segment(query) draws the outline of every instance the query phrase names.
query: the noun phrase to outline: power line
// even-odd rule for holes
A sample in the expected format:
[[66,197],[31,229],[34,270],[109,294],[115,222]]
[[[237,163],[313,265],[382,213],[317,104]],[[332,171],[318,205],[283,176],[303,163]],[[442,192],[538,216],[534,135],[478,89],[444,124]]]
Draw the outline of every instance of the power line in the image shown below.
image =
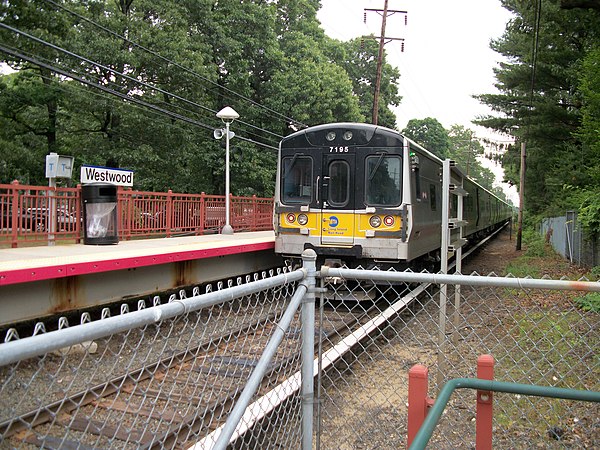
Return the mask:
[[384,10],[365,8],[364,11],[364,21],[366,24],[367,11],[381,13],[382,18],[381,35],[376,39],[379,39],[379,46],[377,63],[376,76],[373,105],[372,120],[373,125],[377,125],[378,121],[379,100],[380,88],[383,64],[383,53],[385,44],[394,40],[398,40],[402,41],[402,50],[404,45],[402,38],[385,37],[387,17],[396,13],[401,13],[405,14],[405,25],[406,23],[407,11],[391,10],[388,9],[388,0],[384,0]]
[[[92,65],[112,73],[132,82],[174,98],[206,111],[215,112],[208,108],[177,95],[155,86],[149,84],[91,60],[51,43],[23,31],[0,22],[0,26],[10,31],[17,33],[34,41]],[[53,65],[46,64],[45,67],[70,78],[72,78],[91,86],[99,88],[115,95],[117,91],[103,89],[102,85],[85,81],[85,78],[74,76],[71,68],[69,73],[64,71]],[[280,139],[282,136],[240,120],[239,122],[247,126],[272,135]],[[270,148],[276,148],[251,139],[239,137],[243,140]],[[120,98],[133,100],[134,98],[122,93],[118,93]],[[156,107],[155,109],[162,111],[169,111],[164,109]],[[152,105],[149,103],[140,101],[141,104]],[[175,113],[171,113],[179,117],[185,117]],[[21,54],[22,58],[27,60],[26,56]],[[207,125],[203,124],[204,127],[214,128]],[[186,112],[192,112],[187,109]],[[36,60],[41,64],[40,60]],[[29,62],[34,62],[30,59]]]
[[[44,0],[58,7],[80,19],[85,21],[122,40],[186,72],[227,92],[246,101],[255,106],[262,109],[301,127],[306,128],[307,125],[292,118],[286,116],[272,109],[260,104],[249,98],[215,82],[174,61],[167,58],[152,50],[133,41],[76,12],[71,10],[60,4],[52,0]],[[216,110],[211,112],[216,114]]]
[[[27,61],[40,67],[42,67],[66,77],[118,97],[128,102],[135,103],[175,119],[213,131],[214,127],[190,118],[159,107],[158,106],[130,96],[93,82],[57,67],[43,62],[38,59],[26,55],[10,48],[0,45],[0,51],[9,55]],[[276,150],[278,148],[251,139],[238,136],[239,139],[247,142]]]

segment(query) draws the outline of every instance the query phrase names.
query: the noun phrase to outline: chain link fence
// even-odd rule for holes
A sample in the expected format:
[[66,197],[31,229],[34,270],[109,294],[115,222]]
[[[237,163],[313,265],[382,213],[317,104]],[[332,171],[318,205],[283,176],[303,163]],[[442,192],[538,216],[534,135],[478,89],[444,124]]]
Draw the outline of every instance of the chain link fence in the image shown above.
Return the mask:
[[[577,283],[546,280],[520,280],[510,278],[469,276],[461,277],[460,286],[447,286],[446,298],[442,298],[441,281],[433,282],[418,299],[394,315],[382,332],[368,336],[348,350],[343,362],[323,376],[320,409],[320,448],[356,449],[363,448],[406,448],[407,426],[408,370],[417,363],[428,367],[430,376],[430,396],[434,398],[445,382],[453,378],[476,377],[476,363],[479,355],[492,354],[495,360],[495,380],[585,390],[600,391],[600,315],[581,307],[575,299],[585,297],[585,292],[577,291]],[[494,394],[494,448],[597,448],[600,444],[600,404],[511,395]],[[355,271],[347,271],[341,284],[339,276],[328,278],[329,302],[339,311],[357,307],[356,298],[372,297],[378,299],[373,306],[375,315],[388,313],[394,302],[404,303],[403,298],[415,285],[403,281],[385,282],[386,274],[366,271],[361,275],[362,281],[351,281]],[[475,448],[475,391],[456,391],[430,443],[432,449]],[[413,274],[414,281],[429,278],[427,274]],[[440,315],[440,301],[446,304],[446,315]],[[596,282],[578,288],[600,288]],[[380,277],[375,282],[368,277]]]
[[[278,276],[274,273],[233,281],[227,286],[210,286],[202,296],[196,288],[189,299],[183,291],[162,304],[159,297],[140,303],[137,311],[129,312],[124,309],[120,315],[0,344],[0,448],[179,448],[192,445],[221,425],[228,416],[289,303],[296,282],[305,275],[302,271],[290,272],[282,268]],[[299,370],[301,350],[301,325],[295,316],[289,328],[289,339],[278,349],[266,370],[266,377],[259,394],[272,390],[281,380]],[[300,411],[294,413],[275,411],[271,416],[275,424],[269,430],[282,437],[280,445],[290,447],[300,440],[297,423]],[[257,432],[249,437],[261,449],[268,433]]]
[[555,251],[573,263],[590,267],[593,267],[600,264],[600,247],[598,243],[599,236],[587,230],[584,230],[578,220],[578,216],[576,211],[567,211],[564,217],[562,216],[543,219],[540,228],[540,232],[551,245]]
[[[408,370],[416,363],[429,367],[431,397],[451,378],[475,376],[477,356],[487,353],[494,355],[496,380],[600,391],[600,318],[598,312],[587,310],[579,299],[590,290],[600,291],[598,283],[469,276],[459,276],[336,269],[323,270],[313,289],[314,271],[281,269],[279,273],[237,280],[203,294],[196,289],[188,299],[185,292],[160,304],[160,298],[138,304],[138,311],[45,333],[0,344],[0,448],[212,448],[227,430],[232,431],[231,448],[298,448],[310,446],[325,449],[405,448],[406,444]],[[600,408],[598,404],[499,394],[494,395],[494,448],[597,448],[600,444]],[[475,392],[456,392],[431,441],[431,449],[473,448],[475,440]],[[301,386],[301,378],[312,380],[315,373],[314,401],[310,385]],[[313,315],[306,314],[316,294],[317,308]],[[253,389],[247,389],[258,378],[263,380]],[[300,376],[303,366],[311,371]],[[441,315],[440,302],[447,305]]]

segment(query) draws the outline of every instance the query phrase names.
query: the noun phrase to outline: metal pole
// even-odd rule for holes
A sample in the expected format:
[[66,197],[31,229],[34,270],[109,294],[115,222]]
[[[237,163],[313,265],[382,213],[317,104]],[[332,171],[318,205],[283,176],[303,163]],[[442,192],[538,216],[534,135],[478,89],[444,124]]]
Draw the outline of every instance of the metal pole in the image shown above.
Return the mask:
[[320,298],[319,325],[318,330],[319,330],[318,349],[318,361],[317,384],[317,410],[316,415],[317,417],[315,445],[316,449],[320,449],[321,429],[322,420],[321,415],[322,380],[323,360],[323,329],[324,307],[325,295],[324,297],[325,285],[325,281],[323,277],[320,277],[320,285],[321,289]]
[[516,250],[520,251],[522,247],[522,234],[523,220],[524,198],[525,181],[526,159],[526,147],[525,142],[521,142],[521,164],[520,173],[519,196],[519,208],[517,222]]
[[225,122],[226,128],[226,149],[225,172],[226,176],[225,185],[225,225],[222,230],[222,234],[226,234],[229,235],[233,234],[233,229],[230,224],[230,152],[229,133],[230,122]]
[[304,269],[307,271],[307,290],[302,303],[302,365],[301,369],[302,397],[302,450],[312,450],[314,403],[314,367],[315,327],[315,308],[316,260],[317,256],[314,250],[308,249],[303,252],[302,256]]
[[[449,235],[450,193],[450,179],[451,175],[450,160],[446,158],[443,162],[442,191],[442,202],[441,247],[441,266],[440,270],[442,274],[447,274],[448,270],[448,253]],[[438,346],[439,346],[437,360],[437,382],[439,386],[442,383],[445,370],[445,352],[446,330],[446,312],[447,294],[448,286],[445,284],[441,284],[439,298],[439,323]]]
[[379,97],[381,81],[383,61],[383,55],[385,40],[386,21],[388,13],[388,0],[385,0],[382,21],[381,33],[379,45],[378,58],[376,73],[376,79],[374,97],[373,107],[372,122],[374,125],[378,125],[378,113]]
[[276,326],[271,337],[256,366],[239,397],[219,435],[213,448],[215,450],[225,450],[228,446],[231,438],[240,422],[243,415],[252,398],[257,391],[279,346],[285,335],[308,289],[308,285],[305,280],[299,283],[296,291],[292,297],[282,317]]
[[48,232],[48,246],[55,246],[55,234],[57,226],[57,201],[55,196],[56,188],[56,178],[50,176],[49,181],[49,189],[47,192],[48,204],[48,227],[46,231]]

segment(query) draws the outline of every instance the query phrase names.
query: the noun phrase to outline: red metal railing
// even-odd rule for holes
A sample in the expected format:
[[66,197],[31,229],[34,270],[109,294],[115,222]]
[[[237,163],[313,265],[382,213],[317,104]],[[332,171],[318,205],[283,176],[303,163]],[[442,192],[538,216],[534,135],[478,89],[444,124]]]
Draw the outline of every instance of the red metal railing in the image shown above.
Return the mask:
[[[54,188],[24,185],[14,182],[10,184],[0,184],[0,245],[14,247],[61,241],[80,242],[83,237],[83,218],[81,206],[81,186],[74,188]],[[136,238],[165,237],[218,233],[225,223],[225,197],[220,195],[166,193],[137,191],[119,188],[117,194],[118,239],[125,240]],[[231,224],[235,231],[256,231],[272,229],[273,199],[269,198],[230,196]]]

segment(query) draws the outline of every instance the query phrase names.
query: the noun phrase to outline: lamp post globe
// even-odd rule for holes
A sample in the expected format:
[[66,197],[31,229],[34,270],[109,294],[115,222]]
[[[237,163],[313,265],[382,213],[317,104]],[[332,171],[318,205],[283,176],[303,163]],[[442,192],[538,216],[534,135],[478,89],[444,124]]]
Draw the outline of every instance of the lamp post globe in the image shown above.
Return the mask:
[[218,112],[216,116],[222,120],[225,124],[226,151],[225,172],[226,176],[225,185],[225,224],[220,234],[233,235],[233,229],[230,223],[230,172],[229,168],[230,164],[230,152],[229,147],[230,133],[229,129],[230,125],[235,119],[239,118],[239,114],[231,107],[227,106]]

